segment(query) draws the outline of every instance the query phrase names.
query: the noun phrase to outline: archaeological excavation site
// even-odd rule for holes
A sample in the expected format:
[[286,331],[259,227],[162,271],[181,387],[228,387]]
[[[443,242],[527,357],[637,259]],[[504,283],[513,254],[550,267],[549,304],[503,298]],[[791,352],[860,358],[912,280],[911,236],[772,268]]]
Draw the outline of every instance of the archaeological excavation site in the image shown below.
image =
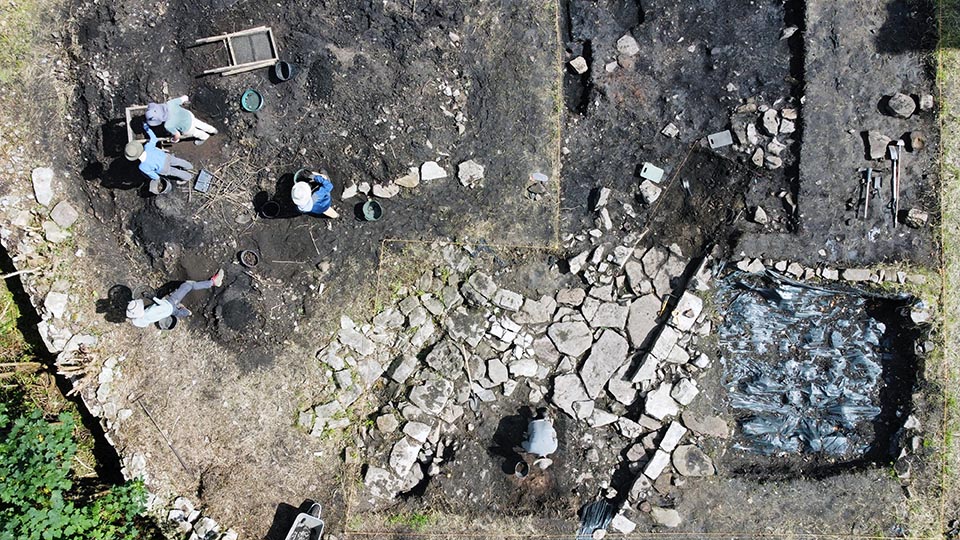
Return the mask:
[[22,334],[24,352],[0,357],[0,383],[10,383],[0,410],[0,460],[27,460],[7,413],[39,407],[36,419],[59,422],[35,390],[40,381],[73,411],[92,451],[62,465],[64,474],[89,493],[137,488],[128,519],[99,506],[99,520],[133,528],[105,536],[55,524],[70,493],[38,499],[28,508],[0,467],[0,514],[1,538],[28,538],[31,525],[58,538],[145,538],[225,540],[728,538],[960,539],[960,266],[960,52],[960,2],[941,0],[457,0],[181,1],[30,0],[29,6],[0,7],[0,27],[28,60],[0,60],[0,270],[5,282],[0,329]]

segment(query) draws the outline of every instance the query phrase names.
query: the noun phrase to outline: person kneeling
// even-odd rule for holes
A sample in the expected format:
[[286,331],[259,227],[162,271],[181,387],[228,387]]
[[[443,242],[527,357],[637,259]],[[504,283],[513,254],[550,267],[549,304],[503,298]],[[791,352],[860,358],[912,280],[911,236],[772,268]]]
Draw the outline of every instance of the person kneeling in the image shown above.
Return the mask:
[[294,183],[291,192],[291,199],[301,213],[316,215],[321,215],[331,218],[338,218],[339,214],[332,208],[332,197],[333,185],[326,170],[318,172],[312,172],[311,181],[298,181]]

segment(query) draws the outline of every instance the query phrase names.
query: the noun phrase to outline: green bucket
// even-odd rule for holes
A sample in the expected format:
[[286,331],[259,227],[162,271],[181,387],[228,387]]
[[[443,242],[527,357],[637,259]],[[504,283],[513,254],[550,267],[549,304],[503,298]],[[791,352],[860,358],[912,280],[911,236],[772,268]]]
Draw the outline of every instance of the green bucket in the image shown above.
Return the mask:
[[264,98],[257,90],[251,89],[247,89],[242,95],[240,100],[242,108],[246,111],[251,112],[255,112],[260,110],[264,103]]
[[366,221],[377,221],[382,217],[383,213],[382,206],[377,201],[369,200],[362,205],[362,215]]

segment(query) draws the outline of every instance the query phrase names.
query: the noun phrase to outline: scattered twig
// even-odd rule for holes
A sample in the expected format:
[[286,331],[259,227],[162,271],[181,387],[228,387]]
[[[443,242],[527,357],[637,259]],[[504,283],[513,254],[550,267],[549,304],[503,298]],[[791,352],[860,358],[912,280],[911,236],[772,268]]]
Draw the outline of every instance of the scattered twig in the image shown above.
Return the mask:
[[312,233],[312,230],[308,230],[308,232],[315,248],[316,252],[318,256],[321,256],[317,243]]

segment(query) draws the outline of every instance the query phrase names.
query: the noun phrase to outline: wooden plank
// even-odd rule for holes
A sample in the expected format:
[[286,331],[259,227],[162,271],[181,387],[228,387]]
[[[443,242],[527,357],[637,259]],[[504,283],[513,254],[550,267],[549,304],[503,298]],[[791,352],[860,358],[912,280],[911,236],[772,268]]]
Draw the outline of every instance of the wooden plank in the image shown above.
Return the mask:
[[273,49],[273,58],[279,60],[279,50],[276,44],[273,33],[272,34],[272,29],[268,28],[267,32],[271,45]]
[[203,38],[195,40],[195,45],[214,42],[223,40],[228,37],[236,37],[256,33],[260,33],[269,30],[270,28],[266,26],[261,26],[236,32],[220,34],[220,35]]
[[230,37],[228,36],[225,41],[226,41],[227,47],[229,54],[230,58],[231,66],[236,66],[237,64],[236,57],[233,49],[233,45]]
[[275,65],[278,61],[278,59],[269,59],[264,61],[253,62],[236,66],[236,69],[221,72],[221,76],[228,76],[246,72]]

